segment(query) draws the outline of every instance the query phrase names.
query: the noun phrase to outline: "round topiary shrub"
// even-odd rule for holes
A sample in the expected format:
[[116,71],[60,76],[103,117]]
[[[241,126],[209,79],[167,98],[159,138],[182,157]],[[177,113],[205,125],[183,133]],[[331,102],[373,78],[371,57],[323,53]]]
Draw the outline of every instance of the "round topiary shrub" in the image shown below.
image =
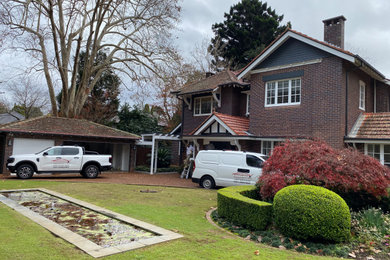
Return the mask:
[[348,206],[340,196],[329,190],[321,187],[309,185],[292,185],[282,189],[275,195],[273,203],[273,209],[274,219],[277,226],[284,235],[307,240],[335,242],[341,242],[349,239],[350,235],[351,222],[351,218]]

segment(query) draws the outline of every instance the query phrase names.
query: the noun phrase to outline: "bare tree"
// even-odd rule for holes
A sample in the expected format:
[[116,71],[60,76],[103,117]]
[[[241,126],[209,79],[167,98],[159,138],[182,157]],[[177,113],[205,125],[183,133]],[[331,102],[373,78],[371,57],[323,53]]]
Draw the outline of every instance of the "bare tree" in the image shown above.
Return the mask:
[[27,119],[36,116],[43,114],[41,112],[46,110],[50,102],[46,91],[36,83],[27,78],[23,78],[17,83],[10,83],[8,88],[12,98],[15,103],[13,109],[20,113]]
[[[129,76],[133,81],[145,75],[156,73],[163,62],[169,60],[174,52],[170,44],[170,32],[178,18],[180,10],[176,0],[49,0],[45,1],[37,0],[8,0],[0,2],[0,35],[10,40],[12,47],[21,49],[29,53],[38,61],[35,68],[43,70],[48,87],[53,115],[58,115],[54,87],[56,78],[60,78],[62,93],[62,97],[60,110],[62,115],[68,117],[78,116],[89,94],[104,71],[109,66]],[[80,50],[86,50],[86,61],[83,76],[78,87],[76,89],[76,76],[80,61],[79,56]],[[99,51],[104,51],[108,54],[103,63],[94,64],[95,59]]]
[[[177,54],[170,67],[165,67],[160,69],[159,74],[160,76],[152,80],[152,84],[155,88],[156,92],[154,105],[161,108],[159,115],[163,122],[162,123],[170,128],[174,127],[176,122],[172,122],[173,117],[177,111],[181,110],[181,104],[177,98],[171,93],[178,90],[185,85],[199,80],[205,77],[205,74],[208,70],[207,66],[199,66],[194,58],[190,60],[185,60],[179,55]],[[201,60],[199,55],[198,54],[199,61]]]

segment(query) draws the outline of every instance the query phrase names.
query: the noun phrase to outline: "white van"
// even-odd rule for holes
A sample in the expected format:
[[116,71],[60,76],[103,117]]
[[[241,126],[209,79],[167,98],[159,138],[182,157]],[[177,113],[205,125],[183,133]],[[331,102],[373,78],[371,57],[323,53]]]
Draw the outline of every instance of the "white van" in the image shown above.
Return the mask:
[[213,187],[218,186],[250,185],[253,185],[256,183],[262,172],[262,168],[263,164],[266,159],[265,155],[258,153],[235,151],[211,150],[201,150],[197,155],[195,161],[195,168],[192,177],[192,181],[207,189],[215,188]]

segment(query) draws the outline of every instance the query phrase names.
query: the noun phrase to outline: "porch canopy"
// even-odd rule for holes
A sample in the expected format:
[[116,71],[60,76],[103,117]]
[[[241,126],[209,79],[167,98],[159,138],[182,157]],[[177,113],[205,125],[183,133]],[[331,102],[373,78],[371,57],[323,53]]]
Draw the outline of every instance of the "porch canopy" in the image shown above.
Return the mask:
[[150,170],[150,174],[153,174],[157,172],[158,146],[158,142],[163,140],[168,141],[179,141],[179,148],[180,150],[181,139],[179,135],[165,134],[145,134],[141,135],[141,140],[137,141],[136,145],[145,146],[151,146],[151,157]]

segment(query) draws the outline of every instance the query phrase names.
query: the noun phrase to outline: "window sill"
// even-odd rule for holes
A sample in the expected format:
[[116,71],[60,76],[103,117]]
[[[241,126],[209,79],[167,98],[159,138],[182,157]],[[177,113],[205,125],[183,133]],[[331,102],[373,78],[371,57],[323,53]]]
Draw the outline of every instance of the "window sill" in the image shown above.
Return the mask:
[[301,105],[301,103],[288,103],[290,104],[285,104],[269,105],[264,105],[265,108],[275,108],[290,107],[296,107]]
[[213,113],[209,113],[205,114],[194,114],[192,115],[196,117],[201,116],[208,116],[212,114]]

